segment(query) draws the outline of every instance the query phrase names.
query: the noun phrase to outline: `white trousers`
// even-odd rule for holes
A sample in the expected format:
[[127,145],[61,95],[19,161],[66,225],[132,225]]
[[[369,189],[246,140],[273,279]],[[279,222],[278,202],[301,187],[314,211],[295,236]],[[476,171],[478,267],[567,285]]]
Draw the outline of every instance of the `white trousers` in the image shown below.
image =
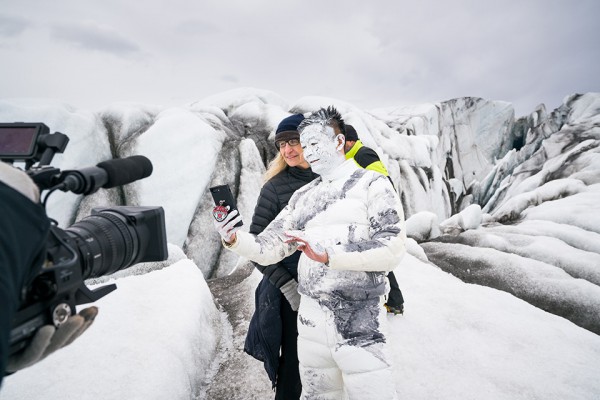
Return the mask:
[[306,400],[318,399],[323,400],[378,400],[397,399],[392,362],[391,348],[387,342],[387,322],[385,308],[379,303],[367,309],[344,311],[334,313],[311,298],[303,295],[299,309],[298,320],[298,352],[302,391],[301,399]]

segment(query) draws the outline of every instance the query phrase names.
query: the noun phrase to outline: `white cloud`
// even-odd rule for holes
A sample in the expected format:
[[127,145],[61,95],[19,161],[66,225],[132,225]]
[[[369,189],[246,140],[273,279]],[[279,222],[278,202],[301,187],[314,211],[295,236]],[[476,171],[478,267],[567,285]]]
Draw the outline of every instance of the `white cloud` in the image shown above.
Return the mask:
[[51,37],[68,42],[73,43],[82,48],[92,50],[96,50],[118,55],[124,55],[138,52],[140,49],[134,42],[127,39],[115,29],[109,26],[98,24],[92,21],[86,21],[82,23],[74,23],[58,25],[52,28]]
[[[466,0],[449,3],[398,2],[368,3],[353,0],[337,3],[298,0],[284,3],[261,2],[193,3],[176,0],[167,2],[152,0],[142,5],[112,1],[85,5],[62,0],[57,0],[50,5],[38,0],[5,4],[5,19],[0,18],[0,35],[20,33],[18,44],[0,40],[0,58],[10,60],[0,77],[3,96],[12,97],[28,93],[35,97],[55,97],[82,107],[95,107],[122,100],[167,104],[197,100],[233,88],[250,86],[272,91],[292,102],[301,97],[314,95],[338,98],[365,109],[446,100],[464,95],[513,102],[519,116],[530,112],[541,102],[553,110],[567,94],[600,90],[596,66],[600,61],[597,42],[600,29],[594,18],[600,13],[600,3],[593,0],[581,0],[574,4],[558,1],[537,0],[526,2],[511,0],[495,3]],[[28,80],[13,79],[31,59],[51,60],[35,69]],[[127,60],[97,62],[99,54],[107,53]],[[68,66],[68,73],[51,73],[59,63]],[[25,14],[31,21],[15,18]],[[39,12],[33,15],[28,12],[35,7]]]
[[0,37],[10,37],[18,35],[26,29],[28,25],[28,21],[23,18],[15,16],[4,15],[0,14]]

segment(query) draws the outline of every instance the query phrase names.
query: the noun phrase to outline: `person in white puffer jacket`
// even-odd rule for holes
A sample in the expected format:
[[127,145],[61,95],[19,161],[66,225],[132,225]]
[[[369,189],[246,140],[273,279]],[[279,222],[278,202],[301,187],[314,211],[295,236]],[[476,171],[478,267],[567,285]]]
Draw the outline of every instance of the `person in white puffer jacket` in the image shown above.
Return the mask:
[[334,107],[316,111],[304,120],[298,128],[305,158],[320,177],[295,192],[288,204],[258,237],[239,230],[233,226],[242,219],[235,210],[221,222],[215,221],[215,226],[222,237],[225,247],[259,264],[273,264],[297,250],[303,251],[298,267],[298,287],[281,288],[286,297],[292,297],[297,289],[301,296],[298,318],[298,348],[302,386],[302,399],[397,399],[391,355],[388,341],[386,312],[382,305],[389,287],[385,274],[397,266],[405,252],[405,234],[403,210],[397,194],[387,178],[375,172],[359,168],[353,160],[346,160],[344,152],[344,122]]

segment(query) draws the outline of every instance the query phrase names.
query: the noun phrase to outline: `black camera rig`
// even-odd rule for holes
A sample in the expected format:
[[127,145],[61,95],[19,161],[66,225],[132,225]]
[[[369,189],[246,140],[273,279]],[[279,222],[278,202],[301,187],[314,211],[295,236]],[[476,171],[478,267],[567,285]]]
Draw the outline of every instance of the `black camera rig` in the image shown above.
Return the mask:
[[[115,284],[109,284],[92,290],[84,284],[86,279],[104,276],[129,267],[140,262],[162,261],[168,258],[164,211],[162,207],[118,206],[107,208],[94,208],[91,214],[65,229],[60,229],[52,219],[46,246],[46,259],[42,266],[29,266],[36,270],[34,279],[23,288],[20,308],[11,324],[10,351],[11,355],[23,350],[31,338],[40,327],[47,324],[59,326],[71,315],[75,314],[77,305],[94,302],[117,288]],[[62,171],[49,165],[56,153],[63,153],[69,141],[68,137],[60,132],[50,133],[50,129],[43,123],[0,123],[0,159],[11,164],[15,162],[24,163],[25,171],[42,191],[49,190],[46,197],[56,190],[68,191],[78,194],[88,195],[100,189],[120,186],[149,176],[152,172],[152,163],[142,155],[102,162],[96,166],[76,170]]]

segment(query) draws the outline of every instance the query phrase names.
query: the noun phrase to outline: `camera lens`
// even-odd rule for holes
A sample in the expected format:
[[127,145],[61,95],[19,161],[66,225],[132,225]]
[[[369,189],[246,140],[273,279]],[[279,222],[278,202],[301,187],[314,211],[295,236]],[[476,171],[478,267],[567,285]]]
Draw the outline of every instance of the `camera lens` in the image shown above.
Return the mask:
[[125,216],[116,212],[105,211],[86,217],[65,230],[71,237],[77,238],[79,251],[82,258],[82,274],[84,279],[101,277],[131,266],[138,255],[140,246],[136,226],[129,221]]

